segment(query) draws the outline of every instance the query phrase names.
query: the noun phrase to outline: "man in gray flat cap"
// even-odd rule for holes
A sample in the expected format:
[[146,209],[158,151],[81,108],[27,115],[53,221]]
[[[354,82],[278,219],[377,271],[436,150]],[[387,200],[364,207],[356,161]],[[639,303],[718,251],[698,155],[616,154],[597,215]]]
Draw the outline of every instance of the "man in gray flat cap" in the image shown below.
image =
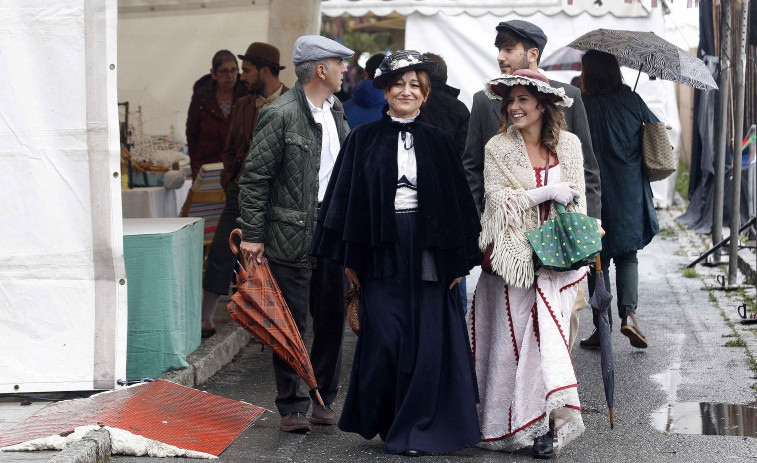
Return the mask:
[[325,37],[311,35],[298,38],[294,46],[293,61],[298,79],[293,88],[278,98],[261,113],[250,151],[239,183],[240,227],[244,233],[240,249],[258,262],[265,256],[301,334],[305,332],[308,307],[313,319],[314,338],[310,355],[315,375],[325,406],[314,404],[311,417],[305,417],[312,398],[300,390],[300,377],[274,353],[273,359],[277,390],[276,405],[281,416],[281,429],[288,432],[308,432],[312,424],[334,425],[337,418],[330,406],[337,394],[341,367],[341,347],[344,328],[344,272],[341,266],[306,255],[312,236],[319,205],[323,198],[340,146],[349,131],[341,103],[333,94],[341,88],[343,74],[347,69],[342,59],[353,56],[353,51]]

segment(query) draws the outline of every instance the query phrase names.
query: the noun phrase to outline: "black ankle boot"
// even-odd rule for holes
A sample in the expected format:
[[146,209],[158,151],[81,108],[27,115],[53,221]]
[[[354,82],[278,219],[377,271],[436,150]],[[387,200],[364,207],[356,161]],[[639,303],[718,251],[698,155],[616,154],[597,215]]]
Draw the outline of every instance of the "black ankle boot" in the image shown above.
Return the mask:
[[532,450],[532,457],[536,459],[551,459],[554,457],[553,440],[553,431],[550,429],[547,433],[534,439]]

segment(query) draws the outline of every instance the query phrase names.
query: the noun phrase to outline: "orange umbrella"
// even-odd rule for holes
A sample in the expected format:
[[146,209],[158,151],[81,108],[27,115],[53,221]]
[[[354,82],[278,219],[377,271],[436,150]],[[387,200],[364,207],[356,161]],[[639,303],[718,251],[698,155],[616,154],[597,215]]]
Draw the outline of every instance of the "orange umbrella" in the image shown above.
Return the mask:
[[230,245],[233,252],[238,256],[239,270],[236,274],[237,282],[237,292],[233,295],[227,308],[232,318],[264,344],[268,346],[283,360],[294,369],[310,388],[314,390],[318,403],[323,406],[308,353],[300,333],[277,284],[271,273],[267,260],[263,257],[261,265],[254,261],[248,263],[246,257],[239,252],[234,240],[235,235],[241,237],[242,233],[240,229],[235,229],[230,236]]

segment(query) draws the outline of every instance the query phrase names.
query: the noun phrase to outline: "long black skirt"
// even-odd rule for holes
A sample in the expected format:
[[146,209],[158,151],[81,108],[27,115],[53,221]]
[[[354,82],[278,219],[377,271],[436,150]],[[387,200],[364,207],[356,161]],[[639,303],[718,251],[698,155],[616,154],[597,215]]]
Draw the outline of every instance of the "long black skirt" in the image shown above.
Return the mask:
[[385,452],[394,454],[413,449],[434,453],[450,453],[480,442],[480,432],[476,408],[477,389],[471,351],[457,288],[449,289],[449,282],[421,281],[421,252],[417,247],[417,213],[397,213],[399,274],[381,279],[361,278],[362,297],[359,317],[361,329],[356,348],[349,386],[339,425],[340,430],[357,433],[369,440],[378,434],[385,442]]

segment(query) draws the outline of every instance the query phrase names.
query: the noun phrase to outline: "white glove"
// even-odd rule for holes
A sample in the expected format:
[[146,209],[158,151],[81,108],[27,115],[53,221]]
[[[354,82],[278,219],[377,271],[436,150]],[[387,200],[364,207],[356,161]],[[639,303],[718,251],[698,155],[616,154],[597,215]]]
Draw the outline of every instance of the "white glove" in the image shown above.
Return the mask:
[[553,200],[566,206],[572,201],[574,197],[579,197],[580,193],[577,189],[576,185],[569,182],[561,182],[536,188],[527,191],[529,198],[529,207],[533,207],[546,201]]

